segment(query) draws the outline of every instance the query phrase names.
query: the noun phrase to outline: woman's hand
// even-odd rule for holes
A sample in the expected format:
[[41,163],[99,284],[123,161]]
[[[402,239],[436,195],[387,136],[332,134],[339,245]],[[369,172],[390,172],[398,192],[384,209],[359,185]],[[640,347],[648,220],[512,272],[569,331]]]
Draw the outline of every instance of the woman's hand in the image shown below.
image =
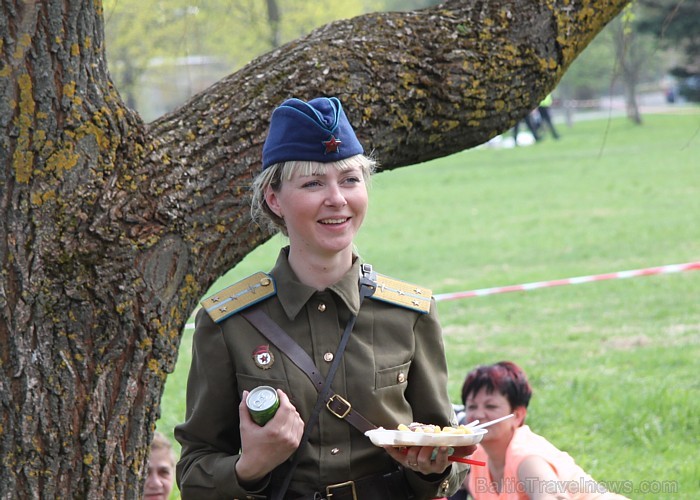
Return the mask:
[[298,448],[304,428],[304,422],[284,391],[277,389],[280,404],[273,418],[267,422],[264,426],[260,426],[252,420],[246,405],[248,391],[244,391],[239,408],[241,447],[241,455],[235,467],[239,482],[253,483],[263,478],[276,467],[288,459]]
[[[406,468],[424,474],[443,473],[449,465],[450,448],[445,446],[438,447],[428,446],[397,447],[391,446],[385,446],[384,448],[391,457]],[[464,447],[456,447],[451,455],[463,457],[471,454],[476,450],[476,446],[466,446]]]
[[426,474],[440,474],[444,472],[450,464],[448,460],[449,447],[444,446],[440,447],[426,446],[396,447],[392,446],[385,446],[384,448],[391,457],[407,469]]

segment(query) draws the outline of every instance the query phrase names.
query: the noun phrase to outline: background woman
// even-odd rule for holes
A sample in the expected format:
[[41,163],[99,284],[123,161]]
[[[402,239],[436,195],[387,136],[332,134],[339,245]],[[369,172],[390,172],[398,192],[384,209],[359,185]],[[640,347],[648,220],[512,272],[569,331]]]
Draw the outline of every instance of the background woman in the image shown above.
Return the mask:
[[175,467],[176,457],[171,443],[162,433],[155,431],[151,444],[146,478],[144,485],[144,491],[143,500],[168,500],[175,481]]
[[[491,365],[479,366],[468,374],[462,387],[462,400],[465,406],[467,422],[478,420],[485,422],[513,413],[514,417],[490,426],[472,458],[486,462],[486,467],[472,467],[467,482],[469,495],[476,500],[557,499],[591,500],[596,499],[621,499],[625,497],[609,492],[581,469],[568,454],[558,449],[543,437],[536,434],[524,423],[532,391],[524,371],[513,362],[504,361]],[[452,499],[467,498],[463,490]]]

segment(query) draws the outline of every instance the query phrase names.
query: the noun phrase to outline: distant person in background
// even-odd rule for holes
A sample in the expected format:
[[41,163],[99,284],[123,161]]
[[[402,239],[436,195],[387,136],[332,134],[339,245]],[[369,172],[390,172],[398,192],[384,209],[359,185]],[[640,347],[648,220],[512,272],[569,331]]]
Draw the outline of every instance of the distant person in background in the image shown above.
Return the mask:
[[486,466],[472,466],[462,489],[449,500],[467,499],[467,495],[476,500],[572,499],[577,500],[609,500],[626,498],[617,494],[609,492],[592,478],[565,452],[561,451],[543,437],[535,433],[524,423],[532,391],[524,371],[513,362],[503,361],[492,365],[479,366],[467,375],[462,390],[462,400],[465,406],[467,423],[476,420],[486,422],[513,413],[514,417],[505,420],[490,427],[473,455],[472,459],[486,462]]
[[535,111],[529,113],[520,121],[516,123],[513,129],[513,137],[515,145],[517,146],[519,145],[518,140],[519,131],[521,123],[524,122],[527,127],[532,135],[535,142],[539,142],[541,138],[537,132],[538,126],[535,120]]
[[175,471],[176,457],[170,441],[161,433],[156,431],[152,440],[147,469],[147,474],[144,489],[143,500],[167,500],[172,490],[175,479]]
[[545,97],[545,99],[539,104],[538,111],[541,118],[541,126],[546,125],[549,129],[555,139],[561,138],[553,124],[549,110],[552,104],[553,100],[552,95],[550,94]]

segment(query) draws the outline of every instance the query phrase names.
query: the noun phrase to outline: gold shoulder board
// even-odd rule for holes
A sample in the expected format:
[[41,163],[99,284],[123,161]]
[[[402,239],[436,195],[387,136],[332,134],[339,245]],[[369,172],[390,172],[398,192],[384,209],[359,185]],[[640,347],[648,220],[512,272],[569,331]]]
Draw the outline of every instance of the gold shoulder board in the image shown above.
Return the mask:
[[276,294],[276,288],[273,277],[263,272],[259,272],[227,287],[215,294],[201,301],[202,306],[208,313],[214,322],[220,322],[229,316],[238,312],[252,305]]
[[392,278],[381,274],[376,274],[376,278],[377,286],[372,298],[424,313],[429,313],[431,304],[432,291],[428,289]]

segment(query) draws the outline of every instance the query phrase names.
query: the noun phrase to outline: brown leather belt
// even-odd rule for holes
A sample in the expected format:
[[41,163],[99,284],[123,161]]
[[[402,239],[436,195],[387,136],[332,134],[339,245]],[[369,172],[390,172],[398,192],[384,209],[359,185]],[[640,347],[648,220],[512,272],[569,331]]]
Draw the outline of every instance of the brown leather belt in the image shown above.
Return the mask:
[[[317,391],[320,391],[324,383],[324,379],[308,354],[278,325],[261,309],[253,308],[239,313],[244,317],[285,354],[298,367],[302,370],[313,383]],[[329,411],[339,418],[345,420],[363,433],[369,430],[378,428],[356,411],[348,401],[331,390],[326,405]]]
[[409,500],[415,497],[410,489],[405,478],[402,470],[398,469],[393,472],[385,474],[378,474],[352,481],[347,481],[326,486],[322,491],[298,497],[301,500]]

